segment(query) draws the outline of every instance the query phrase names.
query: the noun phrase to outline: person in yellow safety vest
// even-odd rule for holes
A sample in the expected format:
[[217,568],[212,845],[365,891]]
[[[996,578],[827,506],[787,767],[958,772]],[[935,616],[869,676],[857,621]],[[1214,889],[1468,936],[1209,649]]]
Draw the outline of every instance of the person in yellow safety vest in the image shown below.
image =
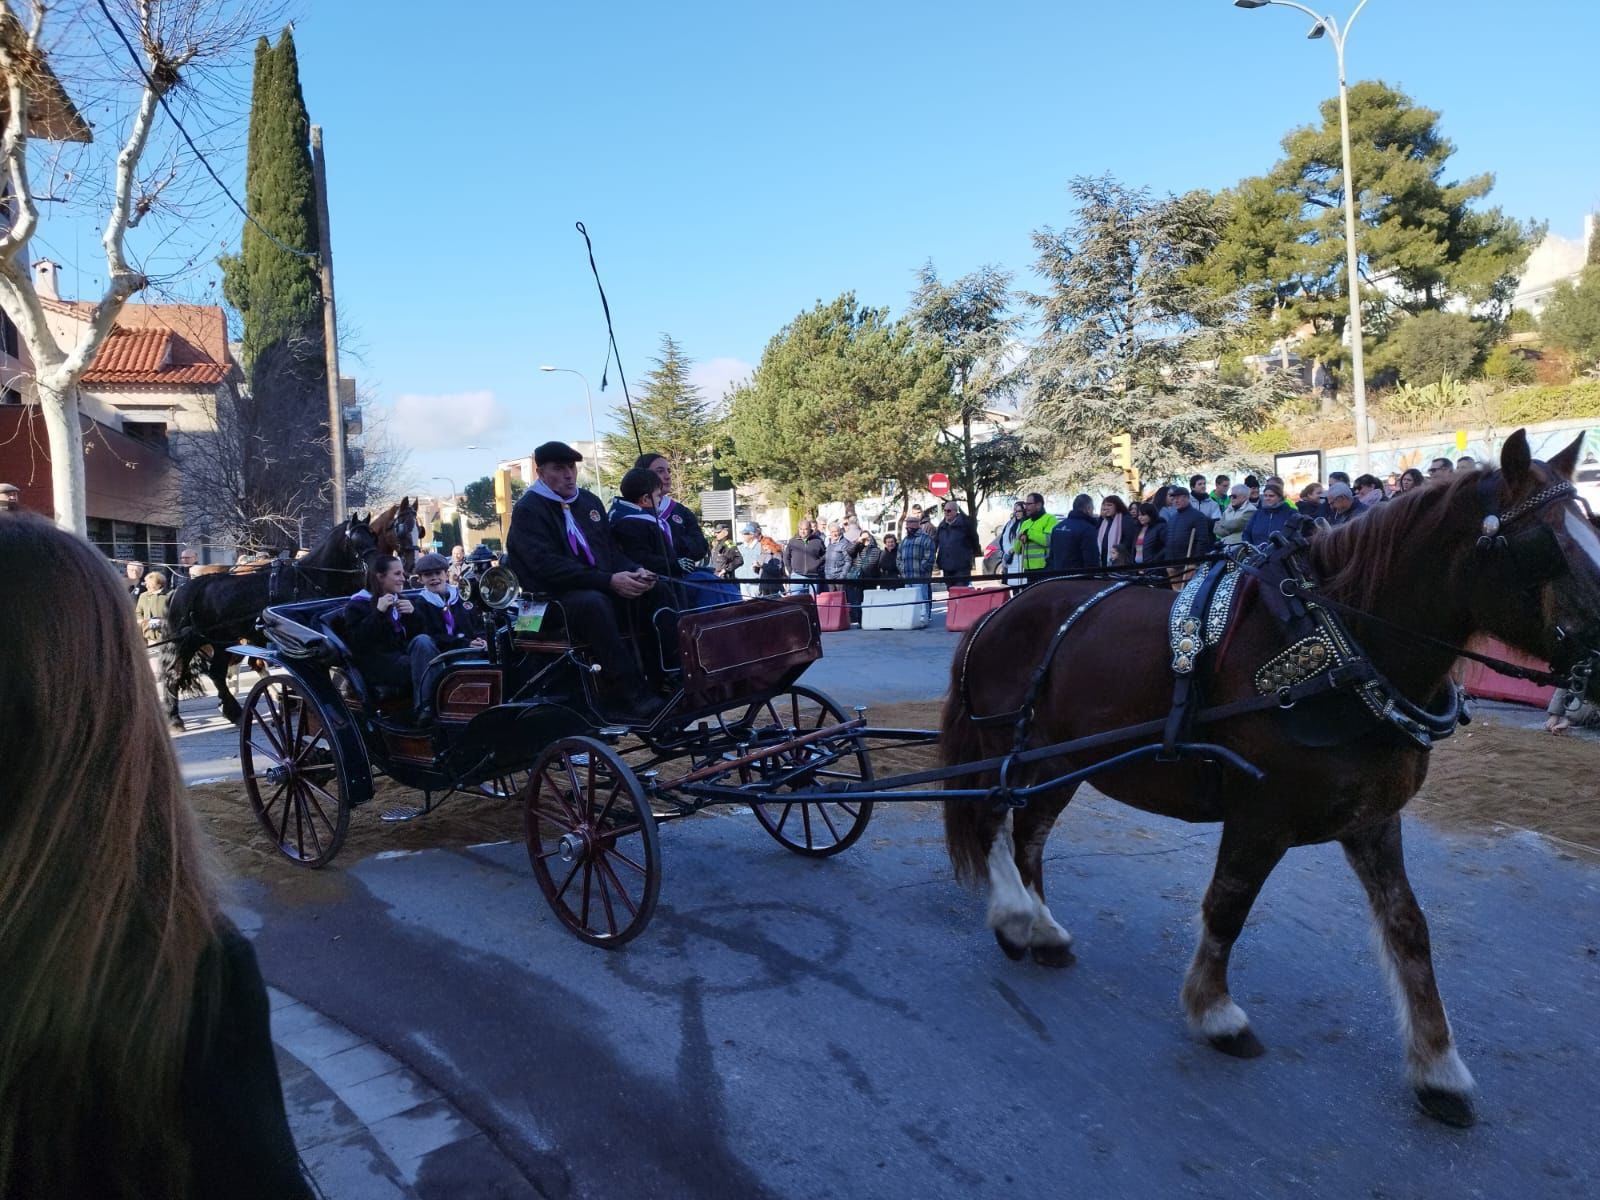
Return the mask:
[[1057,522],[1057,518],[1045,512],[1043,496],[1038,493],[1031,493],[1024,500],[1025,518],[1018,528],[1018,536],[1012,552],[1022,563],[1026,573],[1031,576],[1042,574],[1046,570],[1050,537],[1051,532]]

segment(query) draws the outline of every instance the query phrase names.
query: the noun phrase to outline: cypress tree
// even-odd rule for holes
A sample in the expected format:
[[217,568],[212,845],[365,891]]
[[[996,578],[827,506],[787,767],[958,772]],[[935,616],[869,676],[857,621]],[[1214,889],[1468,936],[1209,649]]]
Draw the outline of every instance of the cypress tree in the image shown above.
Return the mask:
[[286,27],[275,47],[263,37],[256,48],[247,154],[246,207],[253,220],[243,223],[239,254],[221,258],[224,297],[243,318],[240,361],[248,383],[244,394],[237,398],[237,417],[248,453],[240,469],[245,494],[239,498],[258,541],[283,545],[287,522],[301,516],[317,519],[328,512],[328,429],[320,279],[314,254],[319,248],[308,117],[302,93],[292,32]]
[[291,31],[286,28],[275,48],[264,38],[257,44],[247,156],[246,206],[254,220],[243,225],[240,254],[223,259],[225,297],[244,317],[243,366],[252,377],[258,360],[269,350],[288,340],[313,336],[320,341],[320,285],[315,261],[278,246],[272,237],[289,247],[315,253],[318,245],[308,117],[298,76],[297,56]]

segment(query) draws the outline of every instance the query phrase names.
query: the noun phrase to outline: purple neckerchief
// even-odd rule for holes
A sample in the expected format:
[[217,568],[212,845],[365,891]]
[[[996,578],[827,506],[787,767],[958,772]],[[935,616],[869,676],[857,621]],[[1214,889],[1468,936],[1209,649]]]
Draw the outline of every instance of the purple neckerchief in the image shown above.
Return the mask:
[[[404,632],[402,617],[397,605],[392,605],[387,614],[397,631]],[[376,601],[368,589],[363,588],[351,597],[352,602],[360,600],[370,602],[376,609]]]
[[563,498],[541,480],[536,480],[530,489],[535,495],[561,505],[569,547],[574,555],[583,557],[591,567],[597,562],[587,541],[571,513],[571,505],[578,498],[579,492],[576,488],[570,498]]
[[455,636],[455,620],[451,606],[459,600],[459,592],[452,586],[447,596],[442,597],[438,594],[428,589],[423,589],[422,596],[425,601],[441,609],[447,636]]
[[669,551],[674,550],[674,542],[671,529],[664,512],[659,515],[626,501],[619,500],[618,504],[635,509],[632,511],[623,513],[623,519],[638,519],[652,521],[659,527],[665,538]]

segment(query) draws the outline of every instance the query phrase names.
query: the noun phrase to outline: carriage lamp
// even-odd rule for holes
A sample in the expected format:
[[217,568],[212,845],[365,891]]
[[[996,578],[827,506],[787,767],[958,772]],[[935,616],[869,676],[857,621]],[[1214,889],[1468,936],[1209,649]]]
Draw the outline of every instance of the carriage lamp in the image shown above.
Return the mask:
[[0,483],[0,512],[12,512],[19,511],[21,507],[20,496],[20,488],[10,483]]

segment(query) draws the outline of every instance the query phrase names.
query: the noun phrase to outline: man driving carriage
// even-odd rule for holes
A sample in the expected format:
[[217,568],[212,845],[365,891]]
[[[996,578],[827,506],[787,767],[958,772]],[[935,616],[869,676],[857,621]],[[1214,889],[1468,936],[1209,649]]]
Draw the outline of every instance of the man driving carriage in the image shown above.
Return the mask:
[[632,723],[647,723],[661,707],[661,699],[652,694],[620,629],[631,602],[649,653],[655,649],[656,613],[670,610],[670,598],[655,573],[630,561],[612,542],[601,500],[577,485],[577,464],[583,456],[564,443],[551,441],[536,448],[534,456],[539,477],[515,504],[507,540],[509,567],[525,588],[550,594],[560,604],[570,636],[586,643],[595,662],[600,666],[607,718]]

